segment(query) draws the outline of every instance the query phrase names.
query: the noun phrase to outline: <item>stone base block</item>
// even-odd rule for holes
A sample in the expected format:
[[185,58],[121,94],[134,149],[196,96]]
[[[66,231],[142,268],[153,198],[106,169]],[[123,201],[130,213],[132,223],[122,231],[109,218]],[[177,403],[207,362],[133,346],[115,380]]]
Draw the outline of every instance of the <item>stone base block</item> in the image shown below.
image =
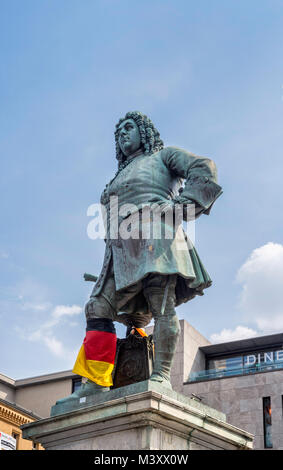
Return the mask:
[[179,450],[202,450],[207,449],[224,450],[252,449],[253,443],[253,435],[225,422],[225,415],[192,399],[161,386],[157,383],[149,380],[90,396],[67,405],[54,405],[51,417],[22,426],[23,437],[40,443],[48,450]]

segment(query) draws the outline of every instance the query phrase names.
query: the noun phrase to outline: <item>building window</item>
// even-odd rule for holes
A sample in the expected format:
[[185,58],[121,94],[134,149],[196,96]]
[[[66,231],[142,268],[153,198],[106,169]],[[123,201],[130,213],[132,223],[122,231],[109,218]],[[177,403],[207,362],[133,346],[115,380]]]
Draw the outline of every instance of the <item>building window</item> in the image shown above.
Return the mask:
[[72,382],[72,393],[79,389],[82,383],[82,379],[80,378],[75,378],[77,379],[73,379]]
[[273,447],[272,440],[272,423],[271,402],[271,398],[269,397],[263,397],[263,416],[264,436],[264,448],[271,448]]

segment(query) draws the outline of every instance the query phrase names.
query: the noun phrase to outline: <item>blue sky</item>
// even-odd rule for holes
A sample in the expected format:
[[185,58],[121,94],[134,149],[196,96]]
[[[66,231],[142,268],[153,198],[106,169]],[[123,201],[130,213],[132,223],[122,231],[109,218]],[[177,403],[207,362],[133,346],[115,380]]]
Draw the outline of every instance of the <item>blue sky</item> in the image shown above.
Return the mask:
[[[103,259],[104,243],[87,237],[87,207],[99,201],[100,194],[116,169],[113,132],[116,121],[129,110],[139,110],[149,115],[159,130],[165,145],[175,145],[212,159],[217,163],[219,179],[224,191],[208,217],[203,215],[196,224],[196,248],[214,283],[205,295],[177,308],[179,317],[184,318],[210,340],[218,341],[283,331],[283,302],[280,298],[283,284],[282,177],[283,57],[283,0],[199,0],[146,0],[142,2],[123,0],[0,0],[0,114],[1,196],[0,281],[0,372],[14,378],[22,378],[71,368],[85,332],[84,306],[92,286],[83,281],[83,272],[99,273]],[[118,335],[124,335],[124,327],[118,327]]]

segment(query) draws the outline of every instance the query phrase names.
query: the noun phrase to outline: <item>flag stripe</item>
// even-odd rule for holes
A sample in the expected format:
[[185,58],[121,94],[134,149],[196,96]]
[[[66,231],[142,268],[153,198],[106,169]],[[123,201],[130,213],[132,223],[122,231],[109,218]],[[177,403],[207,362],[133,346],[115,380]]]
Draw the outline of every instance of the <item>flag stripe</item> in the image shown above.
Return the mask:
[[91,318],[93,319],[88,319],[87,322],[86,331],[93,331],[91,330],[102,331],[112,333],[116,333],[115,327],[113,322],[111,319],[103,318]]
[[97,331],[87,331],[86,336],[84,340],[84,346],[86,358],[88,360],[102,361],[114,364],[116,351],[116,343],[117,341],[116,334],[101,331]]
[[74,373],[87,378],[99,385],[109,387],[113,385],[112,374],[113,369],[114,365],[107,362],[98,361],[92,360],[87,360],[86,358],[84,345],[82,345],[79,352],[76,362],[73,369],[73,373]]
[[76,362],[73,369],[73,372],[89,379],[99,385],[108,387],[113,385],[112,374],[114,366],[116,351],[116,345],[117,341],[116,332],[113,321],[106,318],[96,318],[87,320],[86,336],[78,354]]

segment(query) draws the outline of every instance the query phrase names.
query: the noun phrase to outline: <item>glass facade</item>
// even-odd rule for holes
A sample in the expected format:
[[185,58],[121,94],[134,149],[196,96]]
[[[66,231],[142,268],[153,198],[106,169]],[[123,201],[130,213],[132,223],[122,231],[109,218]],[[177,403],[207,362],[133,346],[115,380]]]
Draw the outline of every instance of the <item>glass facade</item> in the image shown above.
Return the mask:
[[260,351],[252,353],[244,353],[240,355],[227,357],[213,358],[208,359],[206,370],[191,373],[188,381],[205,380],[237,375],[241,375],[278,369],[283,369],[283,350],[273,349],[275,350],[264,351]]

